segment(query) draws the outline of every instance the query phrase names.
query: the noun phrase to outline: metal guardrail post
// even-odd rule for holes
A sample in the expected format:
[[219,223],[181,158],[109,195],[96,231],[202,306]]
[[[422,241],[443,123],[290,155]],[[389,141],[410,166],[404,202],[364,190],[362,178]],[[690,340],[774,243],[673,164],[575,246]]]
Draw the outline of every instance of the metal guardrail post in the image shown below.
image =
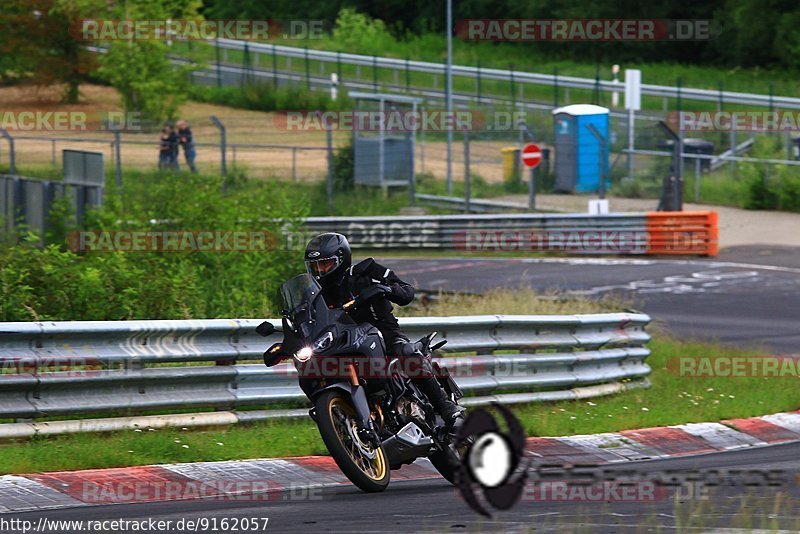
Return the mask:
[[215,48],[216,68],[216,72],[217,88],[221,88],[222,84],[221,64],[220,55],[220,44],[218,40],[215,40]]
[[464,188],[465,210],[466,213],[470,213],[471,180],[470,171],[470,145],[468,132],[465,128],[463,132],[464,168]]
[[276,52],[274,46],[272,49],[272,75],[273,87],[277,88],[278,84],[277,69],[277,57]]
[[480,59],[478,58],[476,66],[476,101],[480,104],[481,96],[481,76]]
[[306,86],[309,90],[311,88],[310,75],[310,65],[309,60],[308,47],[304,47],[305,72],[306,78]]
[[554,67],[553,82],[554,96],[554,100],[553,104],[554,108],[559,108],[559,89],[558,80],[559,82],[558,76],[559,70],[558,72],[558,67]]
[[[223,178],[227,177],[226,153],[227,149],[226,134],[226,128],[218,118],[217,116],[213,115],[209,118],[215,126],[219,129],[220,133],[221,164],[221,174]],[[227,180],[224,180],[222,188],[223,194],[226,190],[227,186]]]
[[694,198],[696,204],[700,201],[701,187],[701,159],[695,159],[695,187]]

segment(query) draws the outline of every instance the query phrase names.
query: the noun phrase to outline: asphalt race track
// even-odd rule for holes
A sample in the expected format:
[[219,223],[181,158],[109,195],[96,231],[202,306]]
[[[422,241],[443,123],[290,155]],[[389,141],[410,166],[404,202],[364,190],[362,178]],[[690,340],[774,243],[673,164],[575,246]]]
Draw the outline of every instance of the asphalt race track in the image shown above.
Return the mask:
[[[800,529],[800,482],[794,476],[800,469],[800,443],[703,455],[626,463],[602,467],[605,481],[619,472],[619,480],[645,479],[669,485],[674,470],[684,471],[682,481],[692,477],[706,482],[693,482],[679,491],[675,487],[657,485],[656,498],[649,500],[617,500],[609,503],[583,500],[560,502],[543,501],[525,497],[510,510],[495,513],[492,519],[483,518],[469,508],[445,480],[396,481],[382,494],[364,494],[354,487],[347,486],[308,495],[285,493],[273,501],[176,501],[42,511],[4,516],[37,522],[43,516],[50,520],[133,519],[149,518],[178,521],[182,518],[269,518],[267,532],[605,532],[709,532],[733,532],[732,528],[780,528],[792,533]],[[754,523],[748,523],[747,515],[756,516]]]
[[385,263],[395,269],[402,278],[425,290],[447,290],[479,292],[498,287],[516,288],[531,287],[543,291],[553,290],[592,297],[613,294],[621,295],[637,309],[651,315],[655,323],[682,337],[714,340],[737,346],[751,346],[783,354],[796,354],[800,345],[800,250],[793,248],[740,247],[724,252],[716,258],[671,259],[582,257],[560,258],[386,259]]

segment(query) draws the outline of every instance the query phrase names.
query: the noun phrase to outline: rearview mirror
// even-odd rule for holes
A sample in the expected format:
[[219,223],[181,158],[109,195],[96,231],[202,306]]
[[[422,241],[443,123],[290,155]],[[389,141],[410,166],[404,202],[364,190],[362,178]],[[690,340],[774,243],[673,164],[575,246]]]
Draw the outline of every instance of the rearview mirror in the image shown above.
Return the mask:
[[256,327],[256,333],[263,337],[267,337],[275,332],[275,328],[273,324],[268,321],[265,321]]

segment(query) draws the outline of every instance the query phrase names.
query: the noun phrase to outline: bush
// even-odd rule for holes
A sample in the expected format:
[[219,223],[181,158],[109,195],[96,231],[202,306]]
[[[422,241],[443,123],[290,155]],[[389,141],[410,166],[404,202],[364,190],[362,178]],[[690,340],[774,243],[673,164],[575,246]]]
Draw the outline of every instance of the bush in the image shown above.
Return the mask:
[[334,189],[337,191],[351,191],[354,187],[354,169],[355,165],[354,158],[354,148],[351,141],[348,144],[336,150],[333,160],[333,177]]
[[300,87],[277,87],[268,83],[254,83],[238,87],[215,87],[192,85],[189,90],[189,98],[196,101],[216,104],[259,111],[275,111],[298,110],[321,111],[347,109],[352,104],[346,95],[340,95],[335,101],[331,99],[329,94],[325,92],[316,92]]
[[284,280],[302,270],[302,254],[284,245],[280,235],[297,230],[299,221],[308,211],[306,200],[299,200],[287,186],[278,182],[254,183],[238,180],[230,184],[226,195],[221,195],[222,178],[183,174],[142,173],[125,175],[123,191],[117,192],[109,183],[105,206],[88,214],[83,228],[96,231],[141,230],[250,230],[267,231],[278,237],[276,246],[264,251],[215,252],[211,251],[170,252],[147,251],[111,252],[73,252],[63,242],[41,246],[39,236],[29,235],[20,242],[0,244],[0,321],[167,319],[215,317],[263,317],[277,313],[276,290]]

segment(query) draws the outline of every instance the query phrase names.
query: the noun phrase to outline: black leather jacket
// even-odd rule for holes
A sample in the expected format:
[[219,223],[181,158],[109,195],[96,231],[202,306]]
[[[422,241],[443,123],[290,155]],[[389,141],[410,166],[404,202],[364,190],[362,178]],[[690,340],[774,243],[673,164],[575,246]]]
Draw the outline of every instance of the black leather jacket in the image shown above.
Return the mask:
[[403,306],[409,304],[413,299],[415,292],[413,286],[403,281],[391,270],[378,263],[372,258],[368,258],[350,267],[338,281],[331,281],[323,284],[323,296],[328,306],[339,307],[357,296],[368,287],[377,284],[388,285],[392,291],[385,299],[380,299],[370,306],[350,312],[351,317],[358,323],[367,322],[378,328],[383,335],[388,354],[398,351],[395,345],[399,342],[409,342],[408,338],[401,330],[397,320],[393,313],[393,303]]

